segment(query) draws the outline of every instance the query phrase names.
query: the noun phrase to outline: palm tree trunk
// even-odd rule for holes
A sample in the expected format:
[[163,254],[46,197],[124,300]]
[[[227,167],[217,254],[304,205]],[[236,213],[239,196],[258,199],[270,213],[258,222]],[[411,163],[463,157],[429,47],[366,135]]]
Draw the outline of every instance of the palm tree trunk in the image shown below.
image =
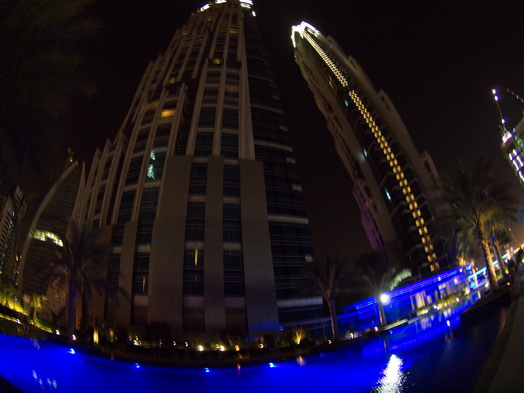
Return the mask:
[[326,303],[328,303],[328,307],[331,320],[332,330],[333,340],[335,341],[339,341],[340,339],[338,328],[338,324],[337,320],[336,311],[335,299],[331,299]]
[[67,303],[67,337],[71,340],[74,334],[75,330],[75,311],[76,289],[75,280],[70,279],[69,282],[68,294]]
[[492,293],[499,289],[498,282],[493,264],[491,253],[489,246],[489,241],[482,227],[477,229],[477,234],[478,234],[485,261],[487,269],[488,277],[489,282]]
[[386,324],[386,318],[384,308],[379,296],[377,296],[376,299],[377,304],[379,313],[379,319],[380,327],[384,327]]
[[499,266],[501,271],[504,276],[508,276],[508,271],[506,266],[505,266],[500,248],[500,244],[495,234],[492,231],[492,242],[495,253],[499,262]]

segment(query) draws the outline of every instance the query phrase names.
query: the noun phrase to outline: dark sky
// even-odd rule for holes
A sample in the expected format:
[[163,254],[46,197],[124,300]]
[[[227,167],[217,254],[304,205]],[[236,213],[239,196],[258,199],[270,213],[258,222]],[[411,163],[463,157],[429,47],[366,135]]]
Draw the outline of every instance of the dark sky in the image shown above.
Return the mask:
[[[349,256],[357,256],[369,248],[351,192],[351,181],[339,162],[330,135],[294,60],[290,37],[291,27],[305,19],[324,34],[333,36],[343,49],[360,63],[377,89],[384,89],[394,102],[420,152],[428,150],[441,173],[450,173],[458,158],[473,164],[482,154],[491,160],[500,176],[515,183],[514,190],[519,199],[524,201],[524,190],[515,180],[511,169],[500,153],[496,107],[491,96],[491,88],[508,88],[524,96],[524,38],[521,21],[524,14],[524,2],[514,0],[482,1],[447,0],[405,1],[378,0],[358,1],[254,0],[261,31],[265,39],[294,145],[308,208],[317,254],[336,252]],[[123,120],[147,63],[165,50],[174,33],[204,1],[126,0],[99,1],[89,11],[104,25],[98,35],[84,45],[88,60],[85,71],[92,76],[98,91],[91,99],[79,99],[62,123],[68,128],[68,143],[75,151],[78,158],[89,163],[96,147],[102,147],[107,138],[113,138]],[[519,104],[507,94],[500,103],[512,126],[518,121]]]

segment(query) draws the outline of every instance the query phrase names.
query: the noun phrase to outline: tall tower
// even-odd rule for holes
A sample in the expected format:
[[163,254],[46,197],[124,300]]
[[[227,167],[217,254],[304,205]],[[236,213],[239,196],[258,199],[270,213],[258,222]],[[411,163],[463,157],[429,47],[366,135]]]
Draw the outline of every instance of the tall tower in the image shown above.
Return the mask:
[[108,266],[108,278],[130,295],[130,299],[122,296],[117,303],[96,298],[91,305],[91,313],[113,321],[120,326],[142,326],[154,322],[167,323],[173,331],[202,332],[217,332],[228,329],[256,332],[278,329],[280,325],[321,316],[322,302],[319,297],[304,297],[302,291],[303,267],[313,254],[308,220],[292,148],[290,144],[275,84],[256,23],[252,2],[245,0],[215,0],[196,11],[184,26],[177,30],[166,52],[148,65],[124,122],[115,140],[96,152],[87,182],[86,216],[103,229],[105,240],[113,244],[114,255]]
[[[501,133],[501,148],[502,152],[513,168],[517,177],[518,177],[520,184],[524,186],[524,117],[520,118],[519,119],[515,127],[508,129],[508,121],[503,116],[499,102],[501,93],[494,89],[492,91],[494,100],[495,100],[500,118],[499,128]],[[524,104],[524,100],[519,96],[508,89],[505,91],[516,100],[519,104],[521,114],[524,115],[524,111],[522,108],[522,104]],[[515,117],[514,115],[512,120],[514,121]]]
[[292,38],[295,49],[295,58],[316,100],[318,106],[325,117],[339,155],[354,182],[353,193],[361,211],[362,222],[373,249],[385,249],[392,254],[403,257],[413,268],[433,271],[439,268],[432,240],[427,227],[431,217],[427,202],[428,193],[437,175],[430,156],[426,153],[418,153],[401,118],[390,100],[383,91],[376,91],[367,76],[354,59],[346,56],[332,37],[326,37],[307,22],[292,28]]

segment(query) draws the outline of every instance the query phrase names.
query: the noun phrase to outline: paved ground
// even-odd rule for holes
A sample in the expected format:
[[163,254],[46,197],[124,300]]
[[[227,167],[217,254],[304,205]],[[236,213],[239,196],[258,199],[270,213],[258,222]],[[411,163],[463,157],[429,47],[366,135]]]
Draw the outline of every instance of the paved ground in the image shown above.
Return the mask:
[[519,298],[512,302],[510,308],[509,316],[506,322],[506,327],[502,330],[498,336],[491,354],[484,366],[482,372],[471,391],[473,393],[519,393],[524,392],[524,279],[524,275],[522,275],[519,281],[520,289],[520,294]]

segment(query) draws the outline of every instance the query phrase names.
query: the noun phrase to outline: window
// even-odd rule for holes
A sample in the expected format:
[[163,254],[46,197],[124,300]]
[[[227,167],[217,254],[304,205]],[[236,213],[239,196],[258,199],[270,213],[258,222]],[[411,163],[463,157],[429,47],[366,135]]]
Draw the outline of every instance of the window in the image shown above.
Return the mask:
[[156,215],[156,211],[159,192],[159,187],[153,188],[145,188],[142,194],[142,198],[140,206],[139,221],[137,240],[138,244],[147,245],[151,244],[153,222],[154,222]]
[[131,159],[125,183],[125,185],[136,184],[138,180],[140,173],[141,168],[143,159],[143,156],[139,156]]
[[139,133],[136,139],[134,148],[133,152],[140,152],[145,150],[147,143],[149,135],[149,128],[144,128],[139,131]]
[[223,254],[224,268],[224,295],[230,297],[241,297],[245,295],[245,285],[242,258],[242,254],[240,250],[224,250]]
[[189,188],[189,195],[206,195],[207,171],[207,164],[194,163],[192,167],[191,172]]
[[221,137],[222,141],[221,146],[221,156],[229,158],[238,158],[238,135],[235,134],[223,133]]
[[169,124],[165,124],[163,125],[159,125],[157,129],[153,145],[154,148],[162,147],[166,147],[168,144],[170,134],[171,130],[171,125]]
[[133,294],[143,295],[147,295],[148,291],[148,285],[149,263],[149,253],[138,253],[135,257],[133,269],[133,281],[132,288]]
[[199,202],[188,202],[186,225],[186,241],[204,241],[205,227],[205,203]]
[[212,154],[213,140],[213,132],[198,132],[196,137],[196,141],[194,155],[196,157],[207,157]]
[[157,181],[161,179],[162,175],[165,158],[166,154],[165,152],[157,153],[151,150],[149,162],[146,175],[146,182]]
[[199,123],[199,127],[214,127],[215,123],[215,119],[216,109],[215,107],[202,107],[200,113]]
[[204,250],[196,248],[194,249],[186,249],[184,253],[184,268],[183,291],[185,295],[203,296],[204,292]]
[[224,242],[241,242],[242,237],[241,234],[241,222],[240,205],[236,204],[223,204],[223,238]]
[[224,108],[223,112],[222,127],[227,128],[238,129],[238,109]]
[[224,196],[235,197],[239,197],[240,193],[240,180],[239,167],[235,165],[230,165],[226,164],[224,167],[224,181],[223,192]]

